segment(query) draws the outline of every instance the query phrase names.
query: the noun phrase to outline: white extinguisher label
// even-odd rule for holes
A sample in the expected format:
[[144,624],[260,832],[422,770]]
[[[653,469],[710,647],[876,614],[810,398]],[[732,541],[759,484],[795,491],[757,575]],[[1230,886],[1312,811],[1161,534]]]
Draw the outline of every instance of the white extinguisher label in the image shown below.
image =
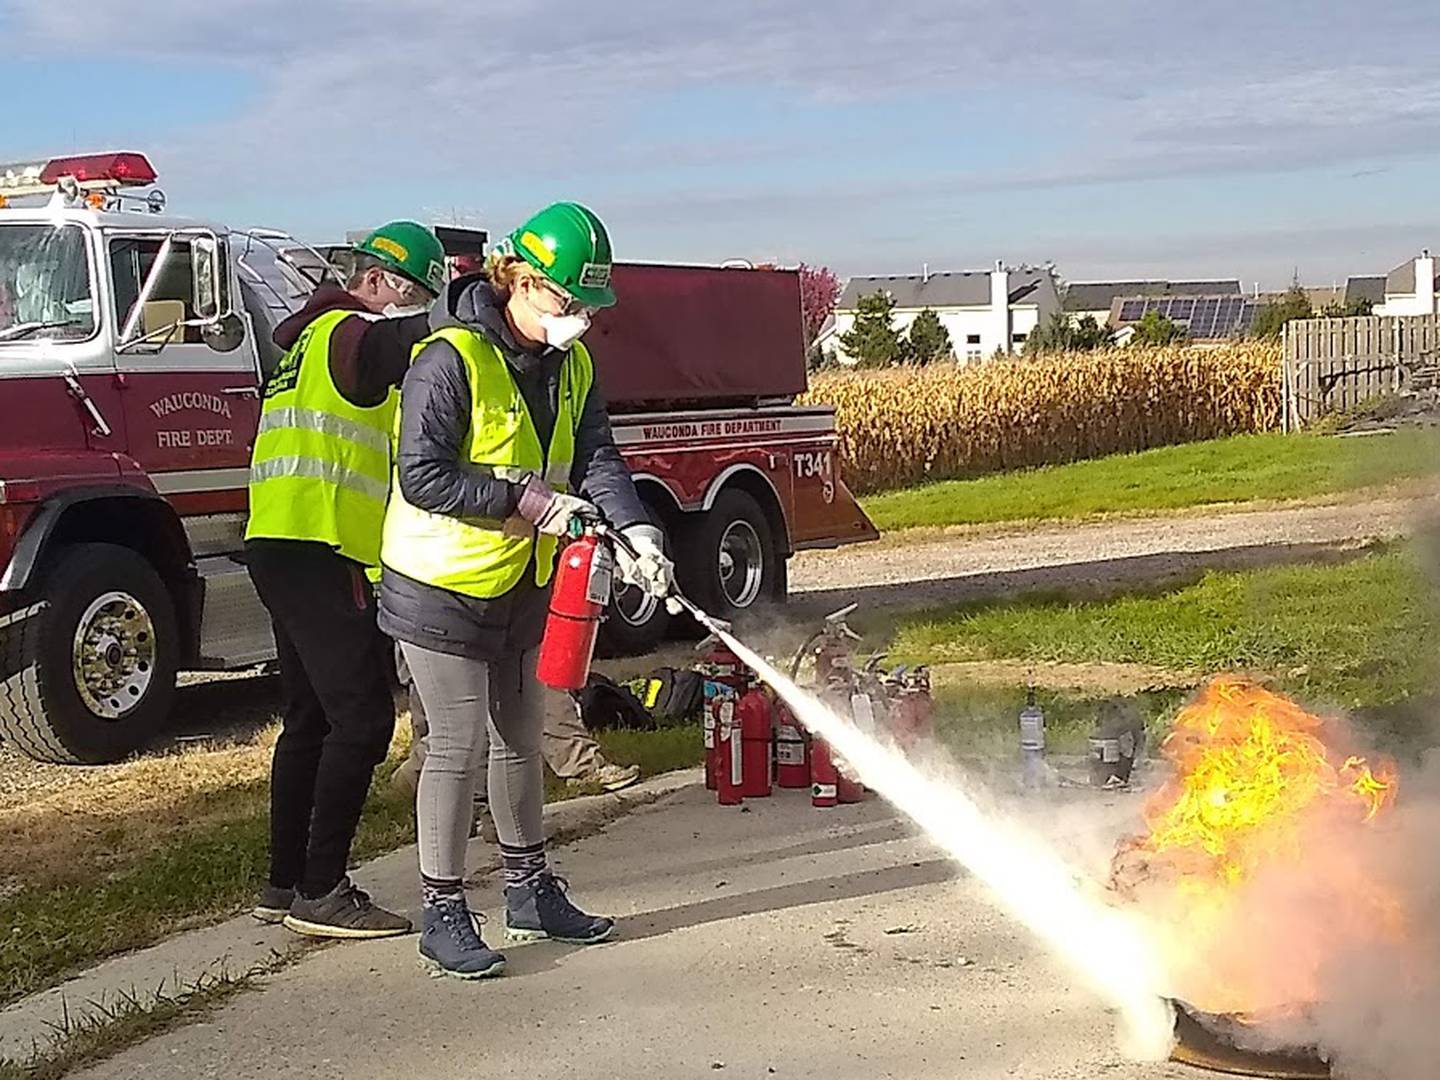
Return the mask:
[[704,739],[704,745],[706,749],[714,749],[716,742],[716,721],[713,711],[707,708],[703,725]]
[[812,786],[812,797],[819,799],[833,799],[837,798],[837,786],[832,784],[821,784],[817,783]]
[[726,698],[719,706],[719,737],[723,743],[728,743],[729,753],[729,769],[732,783],[738,786],[741,781],[742,758],[743,748],[735,718],[735,703],[733,699]]
[[777,731],[776,742],[776,759],[779,764],[800,766],[804,764],[805,758],[804,745],[798,730],[788,725],[780,725]]
[[603,606],[609,603],[612,590],[614,567],[614,558],[609,548],[602,544],[595,551],[592,559],[587,583],[586,598],[589,602]]

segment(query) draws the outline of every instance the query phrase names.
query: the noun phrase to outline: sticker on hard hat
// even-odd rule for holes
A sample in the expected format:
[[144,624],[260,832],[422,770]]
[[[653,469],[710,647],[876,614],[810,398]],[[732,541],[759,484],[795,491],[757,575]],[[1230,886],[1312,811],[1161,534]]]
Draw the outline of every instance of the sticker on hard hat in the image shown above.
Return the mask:
[[539,236],[532,232],[527,231],[520,236],[520,245],[532,254],[546,269],[554,264],[556,256],[552,248]]
[[370,241],[370,246],[384,252],[399,261],[403,262],[407,260],[409,256],[408,249],[401,244],[387,237],[377,236]]
[[433,290],[438,293],[443,288],[445,280],[445,270],[442,263],[431,259],[426,272],[426,277]]
[[611,268],[610,264],[587,262],[582,267],[578,281],[579,286],[583,288],[605,288],[609,286],[611,279]]

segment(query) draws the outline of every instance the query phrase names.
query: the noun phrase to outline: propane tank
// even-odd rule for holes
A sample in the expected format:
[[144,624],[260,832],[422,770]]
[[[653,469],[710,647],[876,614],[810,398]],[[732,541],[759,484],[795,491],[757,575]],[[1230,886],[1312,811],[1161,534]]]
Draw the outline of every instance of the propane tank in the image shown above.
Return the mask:
[[720,805],[738,805],[744,801],[743,768],[743,740],[737,712],[737,700],[732,696],[720,696],[715,699],[716,731],[717,798]]
[[838,800],[838,772],[828,743],[817,735],[812,737],[810,745],[810,770],[812,806],[823,808],[834,807]]
[[1019,721],[1022,764],[1022,780],[1026,787],[1037,787],[1043,783],[1045,774],[1044,752],[1045,748],[1044,712],[1037,703],[1033,681],[1028,684],[1026,703],[1020,714]]
[[776,782],[781,789],[801,789],[809,787],[811,783],[806,738],[798,722],[788,707],[778,700],[773,706],[776,773]]
[[610,548],[591,528],[565,547],[561,555],[554,577],[547,620],[539,652],[536,675],[541,683],[556,690],[577,691],[586,685],[602,614],[610,596],[615,559]]
[[1096,787],[1107,788],[1125,787],[1129,785],[1136,760],[1143,750],[1145,734],[1144,724],[1138,713],[1121,702],[1111,701],[1102,706],[1095,730],[1089,738],[1089,767],[1091,783]]
[[742,746],[742,789],[745,798],[762,798],[771,796],[771,749],[772,725],[770,696],[757,684],[747,691],[736,703],[735,710]]
[[716,791],[720,766],[716,725],[717,713],[715,707],[718,700],[724,697],[735,699],[743,692],[748,681],[745,667],[738,657],[719,638],[710,637],[696,647],[705,650],[697,667],[703,678],[703,724],[706,788]]

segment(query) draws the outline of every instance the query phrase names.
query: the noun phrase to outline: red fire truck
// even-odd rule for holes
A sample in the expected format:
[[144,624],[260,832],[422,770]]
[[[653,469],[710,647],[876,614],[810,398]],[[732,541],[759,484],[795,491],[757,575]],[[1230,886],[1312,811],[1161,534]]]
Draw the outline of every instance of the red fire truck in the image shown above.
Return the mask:
[[[106,762],[125,756],[163,727],[173,702],[178,671],[245,668],[274,658],[270,626],[241,562],[248,467],[262,381],[279,357],[269,333],[329,269],[325,255],[280,234],[171,218],[148,159],[136,153],[108,153],[0,167],[0,738],[34,758],[62,762]],[[833,411],[792,404],[805,385],[798,279],[795,272],[631,264],[617,267],[614,280],[623,302],[598,320],[589,337],[619,443],[651,511],[671,538],[679,576],[691,597],[721,616],[740,614],[785,595],[787,557],[795,551],[870,539],[876,532],[838,476]],[[611,650],[643,650],[667,633],[667,613],[631,589],[616,595],[606,633]],[[473,256],[476,236],[450,231],[456,249]]]

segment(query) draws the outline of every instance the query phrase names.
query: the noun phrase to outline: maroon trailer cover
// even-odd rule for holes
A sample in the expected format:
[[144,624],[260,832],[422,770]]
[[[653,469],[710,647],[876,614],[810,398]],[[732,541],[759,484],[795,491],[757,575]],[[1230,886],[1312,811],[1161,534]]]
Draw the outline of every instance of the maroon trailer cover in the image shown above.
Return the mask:
[[616,264],[612,277],[619,304],[598,314],[585,342],[595,358],[599,385],[613,411],[660,409],[792,397],[807,388],[799,278],[796,271],[767,269],[756,270],[649,264]]

